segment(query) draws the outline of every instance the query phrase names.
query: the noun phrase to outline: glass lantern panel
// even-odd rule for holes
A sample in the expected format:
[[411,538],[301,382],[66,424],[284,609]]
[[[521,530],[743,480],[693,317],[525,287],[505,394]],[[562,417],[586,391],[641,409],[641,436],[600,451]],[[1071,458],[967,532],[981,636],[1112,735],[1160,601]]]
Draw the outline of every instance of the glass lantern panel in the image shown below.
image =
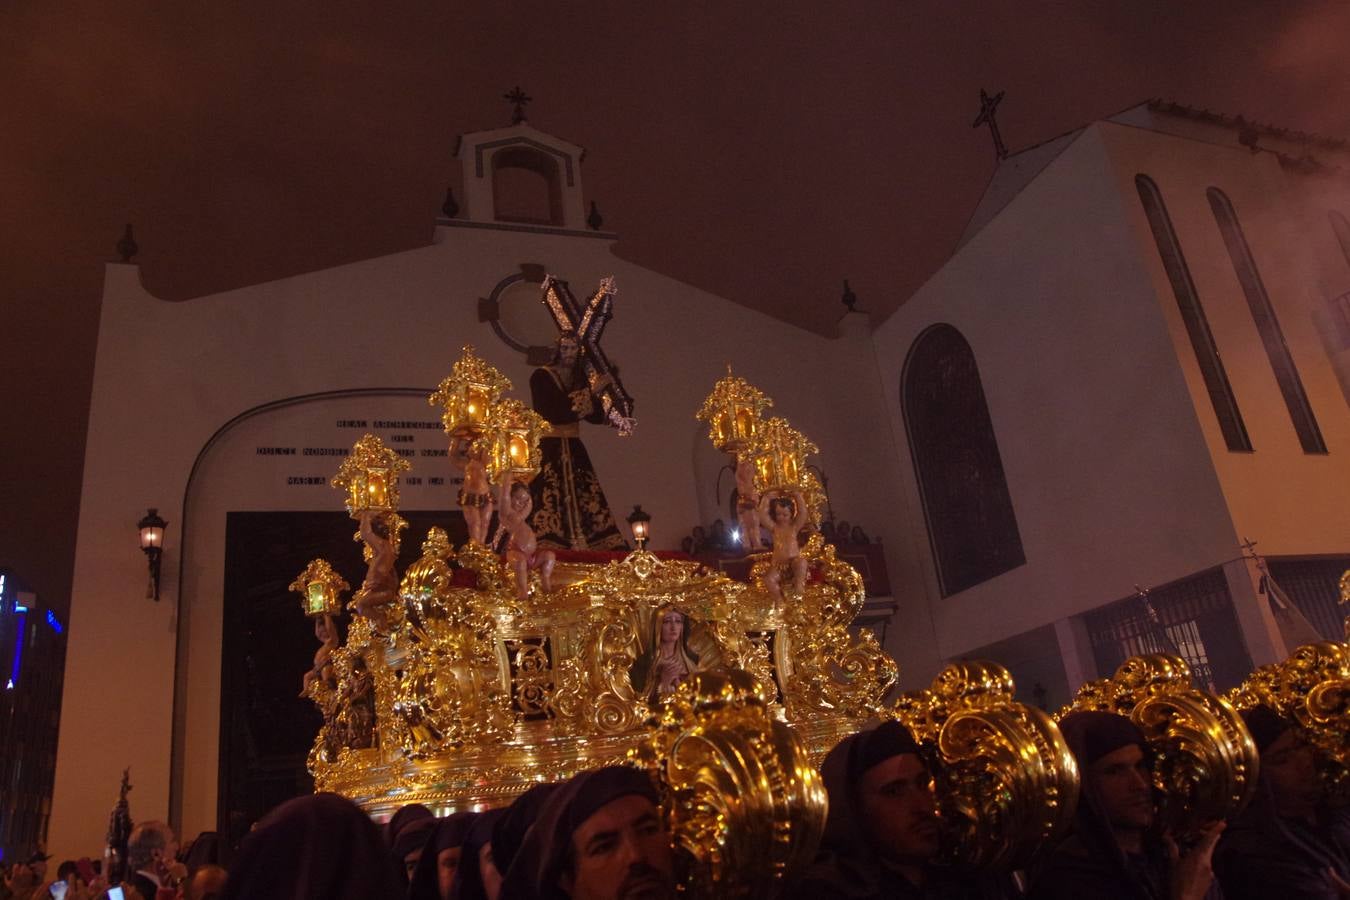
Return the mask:
[[485,420],[488,409],[487,392],[481,388],[470,387],[467,392],[466,411],[466,417],[471,425],[481,425]]
[[748,409],[744,407],[737,407],[735,416],[736,432],[736,437],[740,439],[747,439],[753,436],[754,428],[753,417]]
[[325,612],[330,606],[330,596],[331,592],[328,586],[322,582],[310,582],[307,588],[307,612],[311,615],[316,615]]
[[367,475],[367,495],[368,505],[373,508],[379,508],[387,505],[387,477],[383,470],[371,469]]

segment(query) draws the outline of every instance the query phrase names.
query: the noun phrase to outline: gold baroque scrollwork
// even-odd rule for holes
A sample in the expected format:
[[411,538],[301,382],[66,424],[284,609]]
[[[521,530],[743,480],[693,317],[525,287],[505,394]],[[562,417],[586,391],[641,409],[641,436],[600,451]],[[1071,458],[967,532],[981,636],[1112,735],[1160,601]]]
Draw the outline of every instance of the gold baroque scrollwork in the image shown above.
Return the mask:
[[1170,654],[1150,654],[1129,658],[1112,677],[1084,685],[1071,705],[1059,713],[1060,717],[1074,710],[1104,710],[1127,716],[1140,728],[1155,754],[1154,782],[1163,795],[1160,811],[1160,820],[1176,834],[1194,834],[1207,822],[1230,819],[1246,807],[1255,793],[1259,762],[1254,742],[1233,705],[1226,700],[1192,686],[1190,668],[1180,657]]
[[984,661],[967,661],[946,666],[927,690],[902,694],[890,713],[911,731],[932,763],[943,820],[955,854],[976,866],[1016,868],[1026,865],[1037,853],[1069,828],[1076,806],[1080,780],[1076,763],[1053,720],[1041,710],[1014,701],[1012,676],[1000,664]]
[[1350,646],[1337,642],[1325,641],[1301,646],[1279,663],[1259,667],[1238,687],[1228,693],[1227,697],[1234,706],[1244,710],[1259,704],[1269,707],[1280,715],[1299,724],[1318,751],[1317,770],[1335,803],[1350,802],[1350,708],[1345,701],[1350,687]]
[[823,784],[799,735],[771,715],[755,678],[740,670],[725,673],[699,672],[666,697],[654,717],[650,737],[633,752],[634,759],[654,772],[666,790],[665,804],[675,843],[685,863],[684,884],[693,897],[771,897],[786,877],[811,861],[823,832],[827,804]]

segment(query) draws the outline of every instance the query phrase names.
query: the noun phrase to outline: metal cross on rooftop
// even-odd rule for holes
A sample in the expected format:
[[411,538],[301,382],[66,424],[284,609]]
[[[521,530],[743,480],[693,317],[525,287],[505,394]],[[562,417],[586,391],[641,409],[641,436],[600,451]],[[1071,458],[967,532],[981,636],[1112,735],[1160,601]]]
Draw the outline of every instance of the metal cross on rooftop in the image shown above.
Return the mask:
[[977,128],[984,124],[988,124],[995,146],[997,157],[1001,160],[1009,155],[1001,136],[996,119],[996,110],[1005,93],[1001,91],[991,98],[982,87],[980,91],[981,109],[972,127]]
[[503,98],[514,104],[512,119],[512,125],[526,121],[524,107],[534,99],[524,93],[518,84],[511,91],[503,95]]

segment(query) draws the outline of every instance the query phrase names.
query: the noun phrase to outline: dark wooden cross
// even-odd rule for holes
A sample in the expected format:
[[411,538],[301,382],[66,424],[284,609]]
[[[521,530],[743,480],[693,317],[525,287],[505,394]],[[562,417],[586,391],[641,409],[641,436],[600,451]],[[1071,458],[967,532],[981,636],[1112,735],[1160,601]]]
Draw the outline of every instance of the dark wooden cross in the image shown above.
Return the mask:
[[998,105],[1004,97],[1004,92],[1001,91],[991,98],[982,87],[980,91],[981,111],[971,127],[976,128],[988,124],[994,142],[997,156],[1000,160],[1007,157],[1008,151],[1001,137],[996,118],[996,110]]
[[512,120],[513,125],[526,121],[524,108],[530,102],[532,102],[532,98],[525,94],[517,84],[510,92],[503,95],[503,98],[514,105]]
[[599,344],[606,324],[613,316],[613,298],[618,292],[611,277],[602,278],[599,288],[583,305],[572,293],[566,281],[547,275],[543,282],[543,301],[561,332],[575,335],[580,351],[580,361],[588,383],[593,386],[604,378],[607,383],[595,392],[601,402],[606,420],[624,436],[630,434],[635,423],[632,415],[634,402],[619,378],[617,368],[612,365]]

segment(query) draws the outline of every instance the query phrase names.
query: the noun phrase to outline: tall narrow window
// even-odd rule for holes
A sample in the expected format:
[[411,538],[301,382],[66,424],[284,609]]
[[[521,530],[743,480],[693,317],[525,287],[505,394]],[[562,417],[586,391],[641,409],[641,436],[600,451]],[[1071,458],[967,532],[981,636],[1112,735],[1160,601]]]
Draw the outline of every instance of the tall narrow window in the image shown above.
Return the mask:
[[[1340,350],[1350,348],[1350,292],[1334,297],[1330,302],[1332,317],[1337,329],[1340,340]],[[1332,209],[1328,214],[1331,226],[1346,262],[1350,266],[1350,224],[1344,215]]]
[[904,417],[943,597],[952,595],[1025,563],[1025,557],[995,435],[972,350],[962,335],[952,326],[940,323],[925,330],[916,340],[909,353],[902,376],[901,393]]
[[1207,190],[1207,196],[1258,331],[1304,453],[1326,454],[1327,448],[1271,302],[1231,201],[1220,189],[1212,187]]
[[1135,180],[1137,189],[1178,306],[1227,447],[1231,451],[1249,451],[1253,448],[1200,300],[1160,192],[1155,182],[1141,173]]

